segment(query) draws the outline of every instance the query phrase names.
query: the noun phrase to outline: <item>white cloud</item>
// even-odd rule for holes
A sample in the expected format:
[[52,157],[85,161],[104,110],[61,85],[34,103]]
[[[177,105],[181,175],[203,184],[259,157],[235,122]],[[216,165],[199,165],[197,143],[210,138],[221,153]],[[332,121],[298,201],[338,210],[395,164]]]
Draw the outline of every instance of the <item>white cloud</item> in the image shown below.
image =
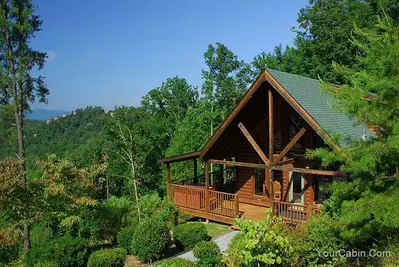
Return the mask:
[[47,58],[46,60],[47,62],[52,61],[56,59],[56,52],[54,51],[47,51]]

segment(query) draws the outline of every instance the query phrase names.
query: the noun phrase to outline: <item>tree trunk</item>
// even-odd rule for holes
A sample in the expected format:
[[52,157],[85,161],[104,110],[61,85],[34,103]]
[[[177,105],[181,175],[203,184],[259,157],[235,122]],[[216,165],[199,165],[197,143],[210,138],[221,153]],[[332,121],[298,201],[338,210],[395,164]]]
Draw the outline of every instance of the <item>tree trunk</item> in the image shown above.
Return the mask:
[[[25,153],[23,123],[23,119],[22,112],[21,110],[19,101],[16,102],[15,110],[14,115],[15,113],[15,120],[17,129],[18,147],[18,156],[21,161],[20,171],[23,173],[21,180],[21,182],[25,188],[26,186],[26,170]],[[24,248],[27,252],[31,247],[30,234],[30,224],[26,223],[23,230],[24,236]],[[29,218],[29,214],[26,214],[26,219]]]
[[141,214],[140,210],[138,194],[137,189],[137,185],[135,177],[135,170],[133,161],[131,158],[131,166],[133,182],[134,191],[136,202],[136,204],[138,216],[139,223],[141,220]]

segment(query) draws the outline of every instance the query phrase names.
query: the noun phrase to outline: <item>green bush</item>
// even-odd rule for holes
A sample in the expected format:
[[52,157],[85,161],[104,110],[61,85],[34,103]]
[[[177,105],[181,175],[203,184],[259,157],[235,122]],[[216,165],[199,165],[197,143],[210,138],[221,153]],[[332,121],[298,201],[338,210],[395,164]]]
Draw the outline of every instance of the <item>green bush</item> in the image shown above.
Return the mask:
[[126,253],[126,251],[122,248],[115,248],[113,249],[103,249],[92,253],[89,258],[87,266],[90,267],[123,267],[125,263]]
[[244,237],[242,233],[237,233],[239,234],[234,235],[229,244],[228,243],[228,248],[226,251],[226,255],[223,260],[226,264],[228,266],[243,266],[245,265],[245,261],[243,256],[241,253],[244,249],[245,248]]
[[149,194],[141,197],[140,200],[140,210],[142,219],[146,219],[152,217],[156,217],[160,220],[165,221],[169,227],[173,227],[176,224],[178,216],[178,212],[175,206],[170,202],[166,199],[162,200],[157,194]]
[[24,259],[24,265],[29,267],[34,266],[39,263],[44,263],[50,259],[54,259],[54,239],[52,231],[48,228],[41,225],[36,225],[38,226],[33,227],[31,231],[31,248],[25,256]]
[[301,230],[300,228],[289,232],[288,236],[289,242],[293,247],[293,261],[295,261],[295,265],[304,266],[326,265],[333,266],[345,265],[346,258],[342,257],[332,257],[329,253],[326,257],[319,253],[325,251],[329,252],[333,251],[337,251],[341,249],[345,249],[347,246],[340,236],[342,226],[327,215],[326,213],[325,215],[315,216]]
[[74,237],[69,234],[56,239],[54,246],[55,247],[54,252],[54,258],[56,262],[60,265],[65,267],[69,266],[73,267],[78,266],[83,266],[86,258],[87,254],[88,241],[86,239],[79,237]]
[[56,262],[52,261],[46,261],[42,262],[39,262],[34,265],[34,267],[57,267],[59,266]]
[[[267,211],[265,220],[258,222],[245,219],[242,219],[235,221],[242,231],[239,238],[240,241],[236,241],[242,249],[233,251],[228,251],[224,262],[229,262],[229,258],[242,259],[244,266],[281,266],[279,265],[286,266],[291,265],[293,249],[289,239],[283,235],[283,230],[281,220],[272,216],[271,211]],[[231,253],[235,253],[232,256]]]
[[221,260],[221,254],[220,250],[218,246],[215,242],[211,241],[200,241],[195,247],[193,251],[194,255],[198,260],[198,261],[197,265],[202,266],[216,266],[220,264]]
[[198,243],[202,241],[206,241],[210,239],[207,233],[206,226],[201,223],[188,223],[186,224],[181,224],[176,226],[173,231],[173,238],[175,243],[177,247],[183,250],[186,250],[191,249]]
[[191,267],[195,265],[195,263],[189,260],[180,258],[174,258],[170,259],[166,259],[159,262],[154,265],[156,267]]
[[83,266],[86,259],[87,253],[88,242],[86,239],[79,237],[74,237],[69,234],[56,238],[53,236],[52,231],[48,228],[40,225],[33,228],[31,234],[32,248],[29,250],[24,259],[24,266],[40,266],[44,264],[56,264],[60,266]]
[[131,251],[131,243],[135,228],[134,226],[129,226],[131,227],[126,227],[121,229],[117,236],[117,239],[118,247],[122,248],[126,250],[129,255]]
[[147,218],[139,223],[134,232],[132,240],[131,252],[140,260],[145,262],[157,260],[163,257],[170,244],[170,231],[165,222],[154,218]]

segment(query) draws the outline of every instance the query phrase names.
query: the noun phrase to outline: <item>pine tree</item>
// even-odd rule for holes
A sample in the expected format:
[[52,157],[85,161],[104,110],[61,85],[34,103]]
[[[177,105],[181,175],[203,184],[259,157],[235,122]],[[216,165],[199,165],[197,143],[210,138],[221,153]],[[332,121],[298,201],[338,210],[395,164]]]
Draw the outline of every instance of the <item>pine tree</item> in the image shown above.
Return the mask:
[[[49,92],[44,82],[44,77],[40,76],[36,77],[32,76],[32,71],[38,69],[42,69],[44,65],[46,57],[46,53],[40,52],[35,50],[30,47],[30,41],[40,29],[42,22],[39,16],[35,14],[35,8],[30,0],[0,0],[0,97],[3,103],[12,103],[15,122],[17,130],[18,150],[18,157],[21,163],[20,165],[21,173],[24,173],[21,178],[21,183],[26,186],[26,177],[25,173],[26,169],[24,135],[24,118],[25,114],[29,109],[30,103],[34,102],[37,96],[40,102],[45,102]],[[30,231],[29,224],[24,225],[24,233],[25,239],[24,246],[25,250],[29,250],[30,246]],[[25,217],[29,217],[28,213]]]

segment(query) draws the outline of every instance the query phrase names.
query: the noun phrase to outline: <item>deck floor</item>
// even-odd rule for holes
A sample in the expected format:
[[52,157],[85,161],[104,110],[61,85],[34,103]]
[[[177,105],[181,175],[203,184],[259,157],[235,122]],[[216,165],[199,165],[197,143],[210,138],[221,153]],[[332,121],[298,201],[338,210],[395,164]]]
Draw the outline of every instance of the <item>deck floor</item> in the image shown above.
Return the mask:
[[264,219],[265,219],[265,213],[267,209],[270,209],[268,207],[264,207],[250,204],[242,203],[240,203],[239,206],[240,213],[243,212],[243,216],[248,219],[255,221],[260,221]]

